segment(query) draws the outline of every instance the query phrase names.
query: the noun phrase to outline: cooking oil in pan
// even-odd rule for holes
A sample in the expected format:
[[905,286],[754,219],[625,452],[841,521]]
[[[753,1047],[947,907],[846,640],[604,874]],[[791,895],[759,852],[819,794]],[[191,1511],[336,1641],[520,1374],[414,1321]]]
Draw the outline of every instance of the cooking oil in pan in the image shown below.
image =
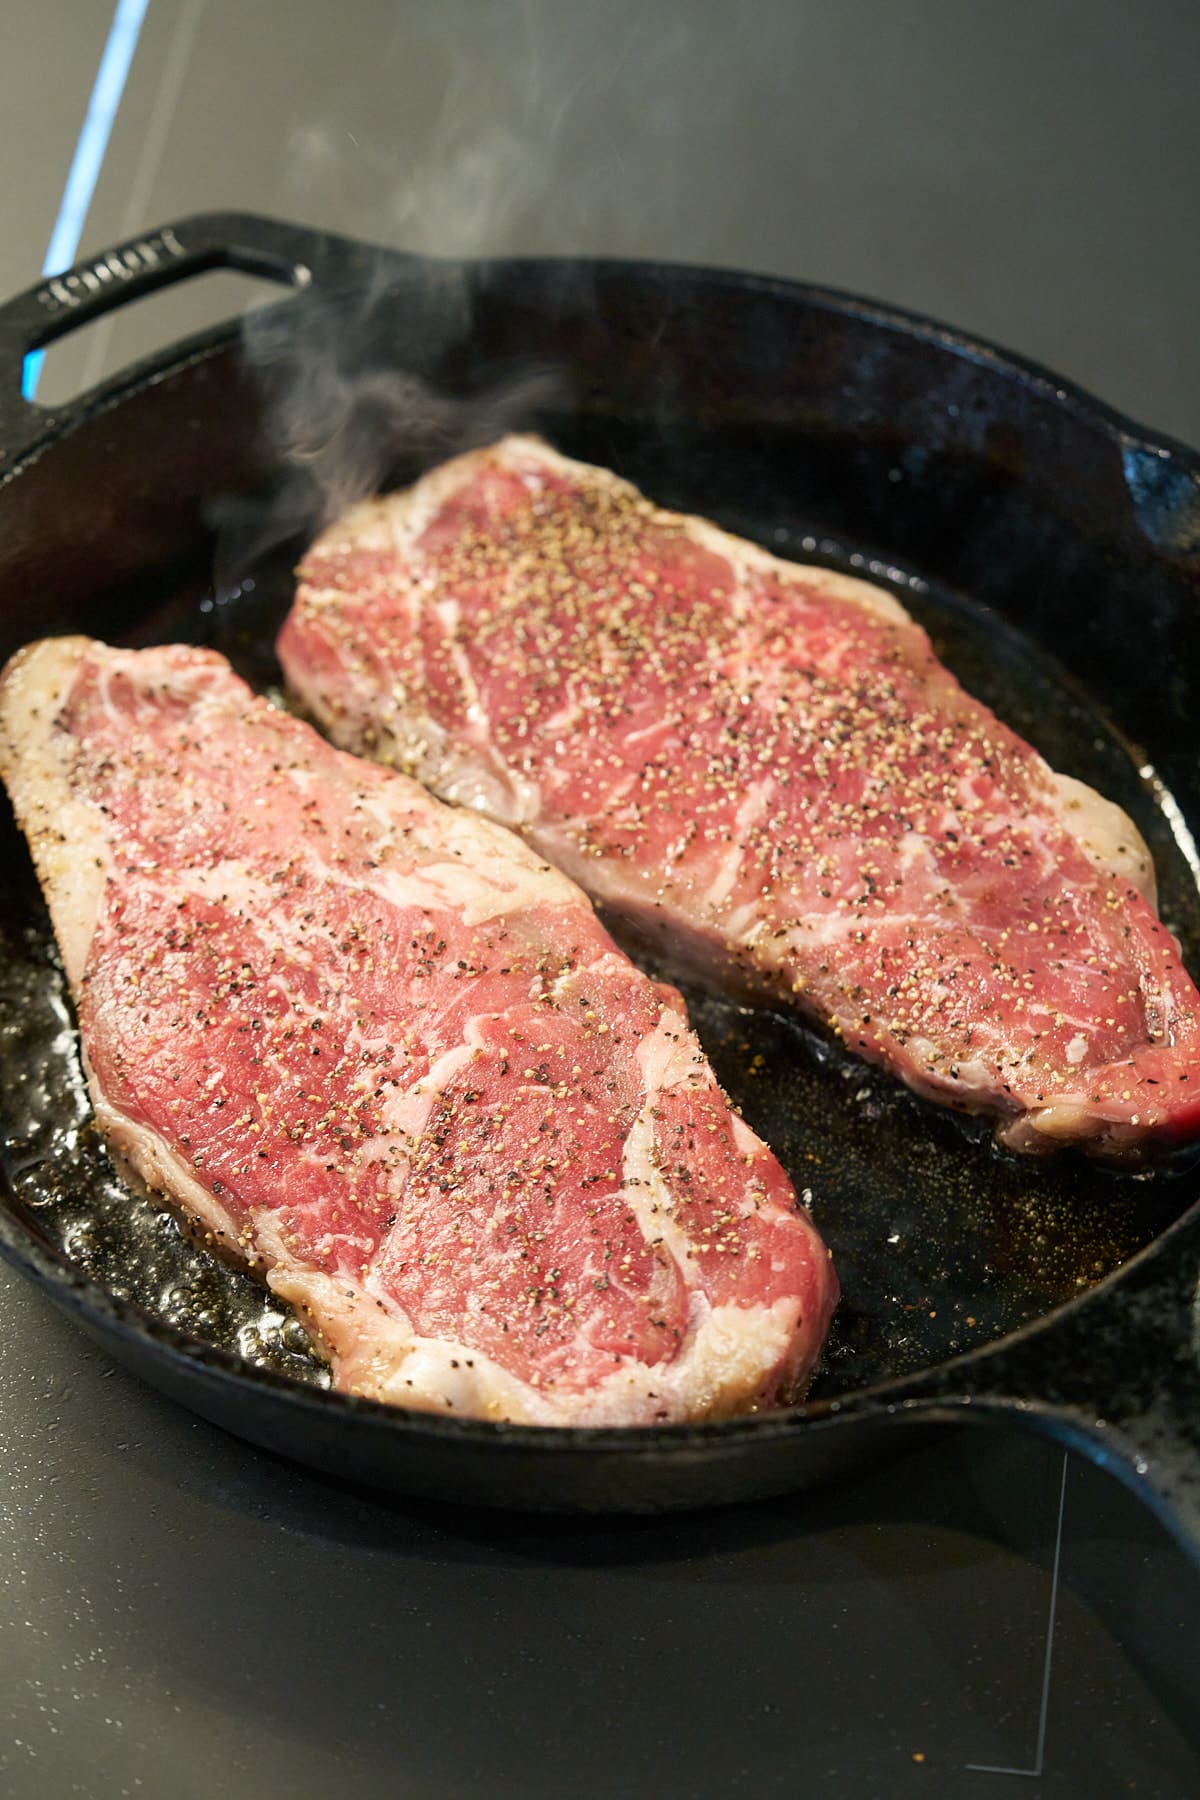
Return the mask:
[[[860,1389],[992,1341],[1086,1289],[1141,1249],[1200,1195],[1200,1160],[1195,1153],[1140,1171],[1111,1167],[1070,1151],[1042,1162],[999,1151],[986,1124],[957,1117],[917,1097],[796,1020],[688,987],[690,1013],[726,1091],[783,1162],[834,1254],[844,1294],[813,1395]],[[2,832],[4,866],[21,870],[0,905],[0,1142],[12,1200],[33,1231],[108,1287],[201,1339],[308,1382],[328,1382],[327,1372],[296,1322],[250,1278],[213,1260],[186,1237],[173,1217],[122,1183],[91,1128],[65,988],[37,886],[9,821]],[[1170,795],[1139,773],[1140,759],[1065,673],[993,614],[908,572],[849,550],[821,534],[728,513],[721,520],[784,555],[823,562],[889,585],[931,633],[939,653],[965,684],[1061,769],[1095,785],[1131,812],[1156,857],[1162,912],[1193,970],[1200,968],[1200,896]],[[185,639],[211,644],[262,689],[279,680],[272,644],[291,597],[295,545],[284,544],[237,586],[218,595],[201,585],[171,594],[129,641]]]
[[[31,873],[21,895],[23,923],[7,894],[0,929],[0,1157],[10,1200],[39,1239],[60,1251],[109,1292],[192,1335],[277,1371],[327,1386],[329,1375],[298,1320],[249,1276],[220,1263],[189,1241],[175,1215],[118,1176],[93,1126],[65,981],[39,897],[28,891]],[[7,867],[19,862],[19,846],[6,845]]]

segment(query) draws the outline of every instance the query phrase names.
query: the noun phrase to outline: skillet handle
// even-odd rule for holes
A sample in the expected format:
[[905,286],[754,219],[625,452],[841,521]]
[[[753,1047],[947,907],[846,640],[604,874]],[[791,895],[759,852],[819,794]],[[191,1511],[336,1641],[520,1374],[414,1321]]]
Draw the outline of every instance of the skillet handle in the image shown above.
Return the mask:
[[249,214],[213,212],[172,223],[109,250],[0,304],[0,462],[10,461],[79,408],[78,399],[61,409],[42,408],[23,397],[22,380],[25,357],[74,329],[147,294],[212,269],[227,269],[301,288],[332,273],[347,274],[370,252],[336,235]]
[[1200,1563],[1200,1208],[1195,1208],[1141,1255],[1089,1294],[995,1350],[984,1350],[915,1379],[896,1411],[960,1422],[1010,1420],[1063,1440],[1118,1476],[1147,1502],[1192,1558]]

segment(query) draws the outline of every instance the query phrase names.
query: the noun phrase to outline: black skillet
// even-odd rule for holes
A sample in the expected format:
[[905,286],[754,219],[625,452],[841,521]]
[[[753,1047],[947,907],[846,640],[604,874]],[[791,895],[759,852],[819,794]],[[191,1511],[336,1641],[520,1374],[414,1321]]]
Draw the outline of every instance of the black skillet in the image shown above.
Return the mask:
[[[329,420],[353,481],[396,479],[505,423],[538,425],[564,449],[616,466],[663,502],[702,511],[782,552],[869,573],[898,590],[966,682],[1065,770],[1100,785],[1135,814],[1157,857],[1165,916],[1200,969],[1200,870],[1187,826],[1200,815],[1200,462],[1039,370],[931,323],[827,291],[743,275],[636,264],[539,261],[444,265],[248,216],[206,216],[161,229],[0,308],[0,651],[49,632],[81,630],[126,643],[189,637],[214,644],[262,686],[276,679],[272,637],[289,599],[291,559],[316,513],[314,474],[331,475]],[[911,1422],[1017,1420],[1078,1447],[1131,1483],[1200,1556],[1200,1157],[1183,1152],[1152,1171],[1113,1170],[1071,1154],[1042,1164],[1000,1154],[984,1128],[937,1111],[791,1021],[691,993],[693,1014],[726,1086],[808,1193],[840,1269],[845,1300],[807,1406],[780,1415],[691,1428],[545,1431],[413,1415],[330,1393],[300,1334],[246,1278],[210,1264],[170,1219],[122,1188],[89,1130],[62,981],[28,859],[8,817],[0,825],[0,1035],[1,1251],[118,1356],[157,1386],[233,1432],[304,1462],[396,1492],[524,1508],[646,1511],[765,1496],[852,1472]],[[175,347],[66,407],[44,411],[20,398],[23,355],[134,296],[211,267],[238,268],[302,289],[254,328],[249,359],[235,325]]]

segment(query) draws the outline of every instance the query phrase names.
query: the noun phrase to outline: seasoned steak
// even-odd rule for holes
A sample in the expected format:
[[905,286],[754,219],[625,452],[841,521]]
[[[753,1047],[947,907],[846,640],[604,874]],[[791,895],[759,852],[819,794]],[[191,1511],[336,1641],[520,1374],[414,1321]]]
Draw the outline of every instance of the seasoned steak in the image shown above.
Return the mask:
[[691,965],[760,997],[798,1003],[867,1059],[884,1063],[925,1096],[998,1118],[1004,1141],[1022,1150],[1078,1139],[1111,1151],[1200,1131],[1200,998],[1154,908],[1152,865],[1129,819],[1091,790],[1054,772],[938,664],[926,635],[888,593],[859,580],[782,561],[699,520],[660,511],[613,474],[564,459],[536,440],[514,437],[438,469],[410,491],[356,506],[309,550],[279,648],[291,690],[338,741],[410,770],[441,793],[511,825],[601,902]]
[[345,1390],[414,1407],[534,1423],[613,1424],[719,1416],[785,1401],[800,1389],[824,1337],[837,1291],[829,1257],[776,1160],[729,1107],[671,989],[648,980],[616,949],[581,892],[507,831],[436,801],[412,780],[338,752],[306,725],[255,696],[216,654],[181,647],[122,652],[78,638],[47,641],[18,654],[0,682],[0,767],[35,856],[75,1000],[97,1125],[128,1165],[301,1311]]

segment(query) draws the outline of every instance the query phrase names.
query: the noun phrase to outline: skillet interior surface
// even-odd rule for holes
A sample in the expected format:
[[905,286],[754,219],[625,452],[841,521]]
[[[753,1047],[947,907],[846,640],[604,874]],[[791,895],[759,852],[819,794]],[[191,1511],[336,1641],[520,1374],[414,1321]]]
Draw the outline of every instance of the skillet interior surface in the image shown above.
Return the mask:
[[[856,1392],[992,1342],[1079,1294],[1135,1254],[1200,1197],[1200,1160],[1186,1153],[1151,1170],[1121,1170],[1070,1154],[1040,1163],[997,1151],[988,1128],[925,1103],[796,1021],[687,989],[692,1016],[726,1090],[784,1162],[833,1250],[844,1293],[812,1400]],[[1046,647],[979,596],[935,573],[942,556],[897,558],[894,543],[848,532],[848,502],[802,436],[592,416],[578,410],[536,421],[567,452],[611,464],[662,503],[700,512],[786,556],[824,563],[883,582],[930,631],[940,654],[966,685],[1041,750],[1055,767],[1090,782],[1130,811],[1152,847],[1159,875],[1161,909],[1193,969],[1200,967],[1200,898],[1168,793],[1144,772],[1147,753],[1129,742],[1084,679],[1066,671],[1072,640]],[[210,1260],[158,1206],[127,1191],[90,1127],[69,1004],[36,880],[9,817],[0,832],[0,1003],[0,1135],[13,1204],[38,1237],[115,1293],[201,1340],[310,1385],[328,1382],[298,1323],[248,1278]],[[296,541],[287,541],[240,568],[235,582],[215,590],[211,571],[225,553],[210,540],[183,566],[142,570],[137,585],[78,601],[55,628],[81,628],[116,642],[198,641],[220,650],[260,689],[278,681],[272,641],[290,600]]]

